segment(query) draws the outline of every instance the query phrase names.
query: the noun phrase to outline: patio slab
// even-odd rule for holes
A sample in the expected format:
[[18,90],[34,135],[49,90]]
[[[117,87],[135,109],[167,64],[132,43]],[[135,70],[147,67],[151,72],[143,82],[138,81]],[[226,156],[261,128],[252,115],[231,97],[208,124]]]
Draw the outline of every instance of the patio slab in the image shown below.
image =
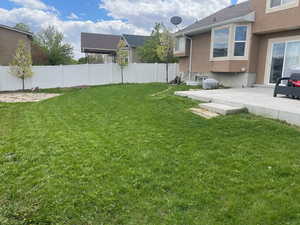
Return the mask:
[[189,97],[189,98],[201,101],[202,102],[210,102],[222,104],[226,104],[231,106],[240,107],[246,107],[249,113],[262,116],[269,118],[276,119],[295,125],[300,126],[300,100],[291,99],[283,96],[279,96],[276,98],[273,97],[273,88],[265,88],[257,87],[255,88],[242,88],[224,89],[210,90],[190,91],[186,91],[176,92],[175,94],[179,96]]

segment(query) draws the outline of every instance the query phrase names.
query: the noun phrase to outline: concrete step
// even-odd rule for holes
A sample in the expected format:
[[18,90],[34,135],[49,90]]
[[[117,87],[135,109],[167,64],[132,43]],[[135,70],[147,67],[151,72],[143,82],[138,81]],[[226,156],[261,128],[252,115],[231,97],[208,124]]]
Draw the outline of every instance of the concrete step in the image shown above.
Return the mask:
[[211,119],[221,115],[218,114],[204,109],[198,108],[191,108],[190,111],[195,114],[199,116],[203,117],[207,119]]
[[189,93],[190,92],[184,91],[176,91],[174,94],[177,96],[184,97],[188,97]]
[[239,107],[222,104],[216,103],[202,103],[204,104],[199,104],[200,108],[203,109],[216,113],[223,115],[237,114],[238,113],[246,112],[246,108],[244,107]]

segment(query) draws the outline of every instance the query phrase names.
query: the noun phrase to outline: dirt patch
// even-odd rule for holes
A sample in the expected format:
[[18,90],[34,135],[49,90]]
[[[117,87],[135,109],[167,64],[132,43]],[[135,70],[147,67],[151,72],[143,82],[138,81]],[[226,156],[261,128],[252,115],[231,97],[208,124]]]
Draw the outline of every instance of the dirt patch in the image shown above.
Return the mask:
[[61,95],[62,94],[58,94],[40,93],[3,93],[5,94],[0,94],[0,102],[12,103],[23,102],[37,102],[48,99],[56,97]]

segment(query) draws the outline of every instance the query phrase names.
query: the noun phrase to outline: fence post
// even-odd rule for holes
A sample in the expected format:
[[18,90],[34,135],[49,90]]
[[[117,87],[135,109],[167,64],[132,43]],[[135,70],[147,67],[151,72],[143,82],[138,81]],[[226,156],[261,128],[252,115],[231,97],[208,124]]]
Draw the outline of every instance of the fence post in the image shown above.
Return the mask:
[[158,63],[155,63],[155,81],[153,82],[158,82]]
[[114,83],[113,76],[113,68],[114,64],[113,63],[110,64],[111,66],[110,72],[111,80],[112,85]]
[[93,85],[91,79],[90,68],[90,64],[86,64],[87,66],[88,80],[88,85]]
[[62,80],[62,87],[65,87],[65,82],[64,79],[65,81],[64,76],[64,70],[63,65],[60,65],[61,76]]

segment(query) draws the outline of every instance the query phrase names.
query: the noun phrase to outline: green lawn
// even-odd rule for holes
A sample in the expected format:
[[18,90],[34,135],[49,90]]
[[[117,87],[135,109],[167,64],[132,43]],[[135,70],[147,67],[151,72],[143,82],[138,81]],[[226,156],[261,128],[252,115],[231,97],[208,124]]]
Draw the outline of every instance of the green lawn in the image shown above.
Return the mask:
[[170,224],[187,225],[199,224],[204,225],[291,225],[300,224],[300,133],[298,129],[279,122],[245,114],[206,120],[190,113],[188,109],[198,103],[187,99],[173,96],[175,90],[186,89],[186,87],[174,87],[170,90],[154,96],[152,94],[165,90],[169,86],[162,84],[151,84],[147,85],[118,85],[59,91],[65,95],[38,103],[0,104],[0,224],[8,225],[51,224],[84,225],[107,225],[111,224],[150,225]]

